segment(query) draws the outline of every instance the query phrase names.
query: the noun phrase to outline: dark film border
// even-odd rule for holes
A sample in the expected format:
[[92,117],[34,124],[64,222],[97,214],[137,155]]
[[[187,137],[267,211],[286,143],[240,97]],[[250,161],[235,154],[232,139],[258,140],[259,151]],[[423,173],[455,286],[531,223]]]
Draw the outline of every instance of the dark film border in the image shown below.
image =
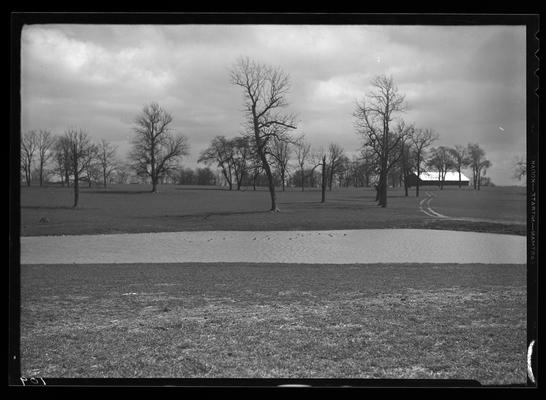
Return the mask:
[[[527,176],[527,251],[528,255],[527,272],[527,347],[534,341],[534,355],[532,365],[535,382],[527,377],[527,387],[535,387],[539,373],[537,360],[538,346],[538,268],[539,189],[538,180],[539,176],[538,137],[539,129],[538,106],[538,48],[539,14],[420,14],[415,13],[397,14],[333,13],[243,13],[239,12],[211,13],[194,12],[180,13],[113,12],[109,13],[69,12],[15,12],[11,14],[10,41],[10,124],[9,229],[9,302],[8,381],[11,386],[22,386],[20,356],[20,194],[19,190],[20,174],[20,42],[23,25],[55,23],[76,24],[256,24],[399,25],[524,25],[526,29],[527,68],[526,72],[527,128],[527,164],[530,172]],[[48,386],[177,386],[200,387],[276,387],[280,385],[302,385],[315,387],[475,387],[480,385],[478,381],[458,380],[400,380],[340,379],[165,379],[144,378],[140,379],[70,379],[41,377]],[[525,387],[525,385],[510,385],[514,387]]]

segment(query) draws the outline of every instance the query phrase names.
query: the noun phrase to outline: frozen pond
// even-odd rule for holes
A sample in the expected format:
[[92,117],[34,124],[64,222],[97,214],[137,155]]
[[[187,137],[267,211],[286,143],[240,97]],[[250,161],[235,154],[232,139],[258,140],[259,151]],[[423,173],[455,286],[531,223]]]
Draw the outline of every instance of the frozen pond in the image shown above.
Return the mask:
[[407,229],[361,229],[356,230],[306,231],[214,231],[58,236],[21,237],[21,264],[56,264],[145,263],[221,262],[255,262],[324,264],[375,263],[526,263],[526,237],[513,235],[437,230]]

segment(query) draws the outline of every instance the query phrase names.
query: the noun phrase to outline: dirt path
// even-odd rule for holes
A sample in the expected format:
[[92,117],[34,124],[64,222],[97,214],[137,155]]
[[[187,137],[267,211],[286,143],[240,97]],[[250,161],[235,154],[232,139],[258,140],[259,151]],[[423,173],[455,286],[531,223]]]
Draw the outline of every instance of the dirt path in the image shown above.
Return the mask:
[[503,224],[510,223],[521,224],[521,221],[512,221],[493,219],[478,218],[468,217],[452,217],[441,214],[432,209],[431,204],[432,201],[436,196],[430,192],[424,192],[428,196],[419,202],[419,208],[421,212],[430,217],[449,220],[460,221],[478,222],[497,223]]
[[526,262],[526,237],[513,235],[437,230],[403,229],[363,229],[357,230],[305,231],[212,231],[60,236],[21,237],[21,264],[73,264],[128,263],[237,262],[304,263],[308,264],[323,263],[341,264],[358,263],[487,263],[518,264]]

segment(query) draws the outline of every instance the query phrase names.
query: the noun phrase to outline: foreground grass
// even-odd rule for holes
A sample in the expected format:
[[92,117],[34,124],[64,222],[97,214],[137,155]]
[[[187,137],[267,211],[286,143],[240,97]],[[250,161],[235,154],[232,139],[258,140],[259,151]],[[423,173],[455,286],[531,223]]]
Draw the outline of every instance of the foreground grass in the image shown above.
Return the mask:
[[164,264],[160,265],[54,265],[22,266],[21,352],[23,375],[50,377],[171,377],[244,378],[248,377],[333,378],[432,378],[475,379],[484,384],[524,383],[526,344],[526,274],[524,265],[339,265],[233,264]]
[[418,228],[445,229],[526,235],[526,204],[524,188],[490,188],[479,192],[449,187],[442,191],[435,188],[429,188],[435,195],[432,205],[442,213],[451,217],[487,218],[492,222],[445,220],[429,217],[419,211],[419,200],[426,198],[424,191],[421,199],[414,197],[413,190],[410,197],[404,197],[402,190],[390,190],[388,209],[376,206],[374,189],[359,188],[339,189],[327,193],[327,203],[320,204],[320,192],[316,190],[301,191],[294,189],[278,193],[280,213],[269,213],[269,193],[265,190],[236,192],[212,187],[189,187],[174,185],[159,186],[160,193],[150,193],[147,185],[117,185],[107,189],[95,188],[81,190],[80,205],[77,209],[72,209],[72,189],[55,187],[23,187],[21,191],[21,232],[22,236],[47,235],[158,232],[199,230],[314,230],[382,228]]

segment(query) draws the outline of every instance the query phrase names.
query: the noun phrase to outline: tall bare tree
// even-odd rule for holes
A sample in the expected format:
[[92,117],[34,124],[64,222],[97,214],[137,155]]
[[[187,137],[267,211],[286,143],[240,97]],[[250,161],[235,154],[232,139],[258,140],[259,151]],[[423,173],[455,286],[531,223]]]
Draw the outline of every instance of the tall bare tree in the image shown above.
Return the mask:
[[248,58],[240,58],[236,63],[231,72],[231,82],[242,89],[244,100],[244,110],[248,129],[252,134],[256,152],[262,163],[262,167],[267,177],[271,201],[271,211],[280,212],[276,202],[275,185],[271,165],[273,161],[268,155],[274,138],[278,141],[291,141],[290,130],[296,129],[294,115],[283,113],[283,109],[287,107],[286,97],[290,88],[289,76],[279,68],[273,67],[253,61]]
[[474,189],[480,190],[480,182],[483,171],[484,171],[491,166],[491,162],[485,158],[485,151],[476,143],[469,143],[467,148],[468,152],[469,161],[469,165],[472,169],[473,177],[473,183]]
[[101,139],[97,146],[97,156],[100,167],[102,178],[103,183],[103,187],[106,188],[109,180],[113,174],[116,170],[118,162],[117,157],[117,147],[113,145],[109,142],[104,139]]
[[186,136],[180,135],[175,135],[172,131],[171,125],[173,120],[172,115],[159,106],[160,105],[154,102],[144,106],[141,112],[135,119],[135,123],[134,130],[136,134],[132,143],[133,147],[130,154],[130,158],[136,171],[139,176],[150,177],[152,185],[152,192],[157,192],[157,185],[161,177],[165,175],[169,171],[177,168],[179,159],[183,156],[188,154],[189,148]]
[[461,179],[462,169],[468,167],[470,162],[467,151],[467,148],[461,145],[457,145],[454,147],[449,149],[452,157],[454,169],[458,172],[458,176],[459,180],[458,187],[461,188]]
[[69,153],[68,155],[71,166],[71,171],[73,176],[74,198],[73,207],[76,208],[79,202],[79,183],[81,174],[85,169],[92,151],[93,145],[87,133],[82,130],[70,129],[65,132],[65,139],[69,149]]
[[23,134],[21,138],[21,167],[24,173],[27,186],[31,185],[32,168],[35,155],[37,148],[37,135],[36,131],[32,130]]
[[373,89],[366,97],[356,104],[356,109],[353,114],[356,119],[356,128],[363,138],[365,146],[370,147],[377,154],[379,162],[378,202],[381,207],[387,207],[387,180],[389,171],[400,157],[400,152],[394,152],[402,137],[391,132],[391,126],[396,114],[405,111],[404,95],[400,94],[392,78],[381,75],[372,80]]
[[433,130],[429,129],[414,129],[410,131],[409,141],[413,144],[414,148],[415,163],[416,177],[416,197],[419,197],[419,190],[420,186],[419,181],[420,175],[422,171],[425,160],[426,151],[429,146],[436,140],[437,140],[438,136]]
[[44,178],[45,168],[49,160],[53,157],[53,153],[51,150],[55,140],[54,136],[49,131],[45,130],[40,130],[36,137],[36,142],[38,159],[39,181],[40,186],[43,186]]

